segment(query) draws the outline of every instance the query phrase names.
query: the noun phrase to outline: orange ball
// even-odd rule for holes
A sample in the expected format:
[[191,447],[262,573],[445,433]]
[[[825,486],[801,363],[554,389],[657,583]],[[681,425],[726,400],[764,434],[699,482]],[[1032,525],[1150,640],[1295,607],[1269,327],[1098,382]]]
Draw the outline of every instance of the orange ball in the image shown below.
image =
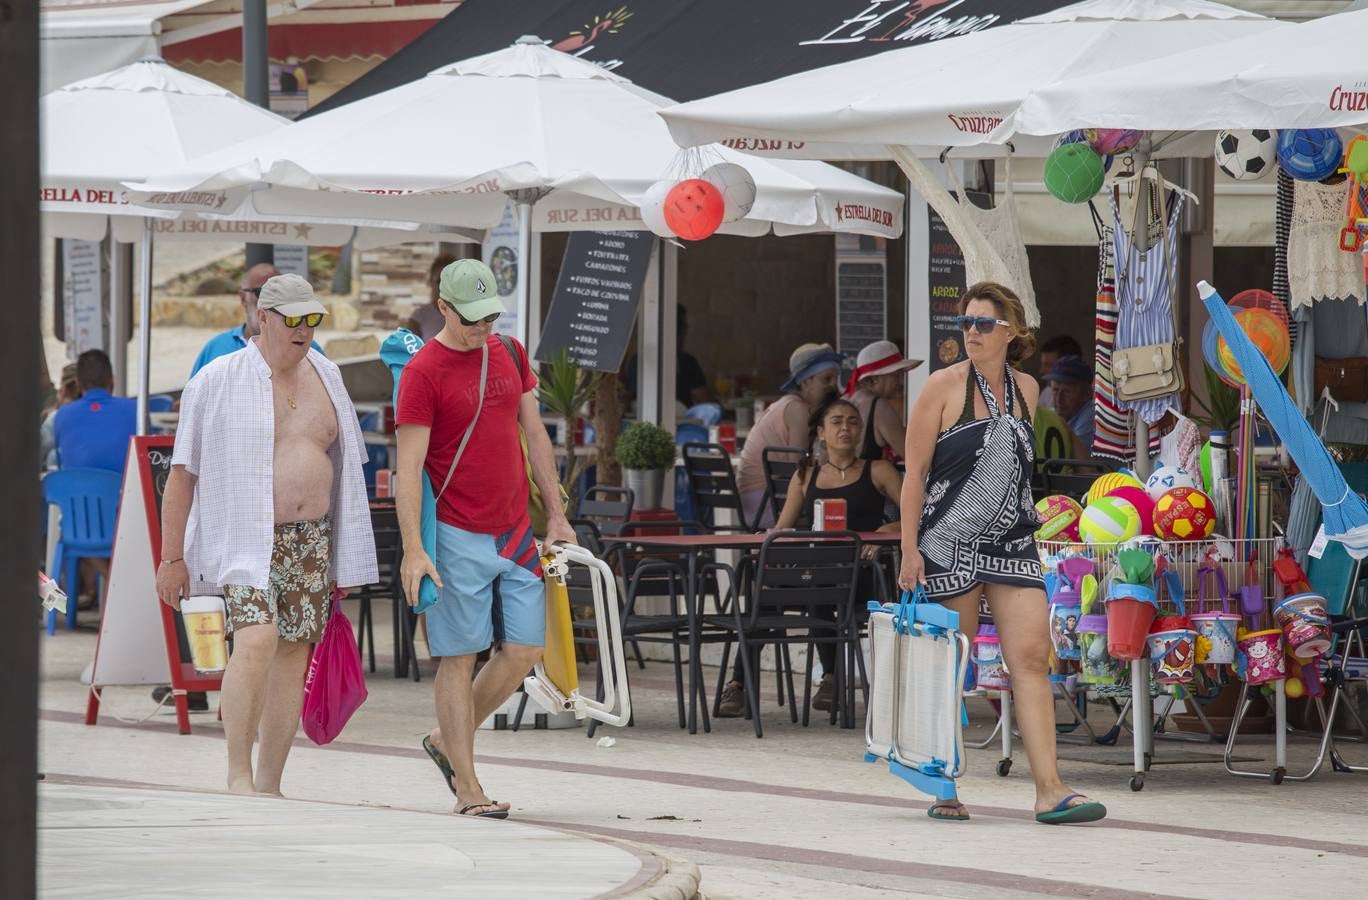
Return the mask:
[[721,194],[714,185],[701,179],[689,179],[678,184],[667,193],[664,205],[665,222],[675,234],[687,240],[701,240],[715,233],[722,223],[725,213],[725,203]]

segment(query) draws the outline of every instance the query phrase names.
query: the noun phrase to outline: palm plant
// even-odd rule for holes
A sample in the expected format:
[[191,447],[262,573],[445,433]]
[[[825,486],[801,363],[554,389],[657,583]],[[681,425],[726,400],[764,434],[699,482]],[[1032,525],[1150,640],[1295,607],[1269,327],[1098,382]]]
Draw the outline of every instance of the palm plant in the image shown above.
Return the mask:
[[568,497],[566,514],[573,515],[575,499],[572,490],[574,483],[587,465],[587,458],[575,456],[573,443],[575,421],[583,407],[595,395],[602,377],[599,373],[587,371],[570,358],[567,349],[560,349],[543,368],[538,388],[539,401],[549,410],[563,419],[563,425],[558,431],[559,442],[565,453],[565,462],[561,469],[562,487]]

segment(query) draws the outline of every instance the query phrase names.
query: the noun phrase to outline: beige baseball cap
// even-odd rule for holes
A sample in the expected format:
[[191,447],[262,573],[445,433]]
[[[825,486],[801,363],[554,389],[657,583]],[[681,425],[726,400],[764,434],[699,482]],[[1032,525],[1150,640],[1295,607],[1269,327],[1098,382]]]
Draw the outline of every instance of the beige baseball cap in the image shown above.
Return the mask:
[[285,274],[272,277],[262,286],[257,305],[258,310],[273,310],[284,316],[302,316],[314,313],[327,315],[327,309],[317,298],[311,285],[307,280],[296,274]]

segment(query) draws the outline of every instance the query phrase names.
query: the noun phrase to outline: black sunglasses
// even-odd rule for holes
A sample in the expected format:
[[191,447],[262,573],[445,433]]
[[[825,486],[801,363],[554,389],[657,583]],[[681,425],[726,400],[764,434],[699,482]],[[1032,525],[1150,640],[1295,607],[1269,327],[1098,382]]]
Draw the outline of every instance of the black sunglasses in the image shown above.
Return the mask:
[[979,317],[960,315],[955,318],[956,325],[964,332],[968,332],[972,328],[985,335],[990,333],[999,325],[1010,327],[1011,323],[1005,320],[988,317]]
[[249,293],[259,298],[263,289],[262,287],[242,287],[240,290],[245,293]]
[[322,321],[324,313],[311,313],[300,316],[290,316],[282,314],[275,310],[270,310],[281,317],[288,328],[296,328],[305,323],[309,327],[317,327]]
[[489,324],[491,325],[501,317],[502,313],[496,313],[477,320],[470,320],[461,315],[459,312],[450,302],[443,300],[443,304],[453,313],[457,316],[461,324],[466,327],[474,327],[479,324]]

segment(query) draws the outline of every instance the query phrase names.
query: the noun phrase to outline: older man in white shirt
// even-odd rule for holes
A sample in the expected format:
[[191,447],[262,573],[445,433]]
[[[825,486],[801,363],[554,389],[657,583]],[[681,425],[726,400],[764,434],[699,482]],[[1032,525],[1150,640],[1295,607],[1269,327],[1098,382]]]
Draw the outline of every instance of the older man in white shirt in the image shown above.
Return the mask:
[[[366,455],[357,417],[336,365],[310,346],[315,329],[327,312],[303,277],[281,274],[264,283],[259,300],[260,333],[242,351],[212,360],[185,388],[162,514],[162,560],[157,575],[158,596],[174,609],[191,594],[223,593],[234,649],[223,679],[220,707],[227,739],[229,791],[279,795],[281,774],[298,724],[309,645],[319,640],[330,615],[332,588],[364,585],[377,580],[376,557],[362,468]],[[260,746],[255,774],[250,751],[258,735]]]

